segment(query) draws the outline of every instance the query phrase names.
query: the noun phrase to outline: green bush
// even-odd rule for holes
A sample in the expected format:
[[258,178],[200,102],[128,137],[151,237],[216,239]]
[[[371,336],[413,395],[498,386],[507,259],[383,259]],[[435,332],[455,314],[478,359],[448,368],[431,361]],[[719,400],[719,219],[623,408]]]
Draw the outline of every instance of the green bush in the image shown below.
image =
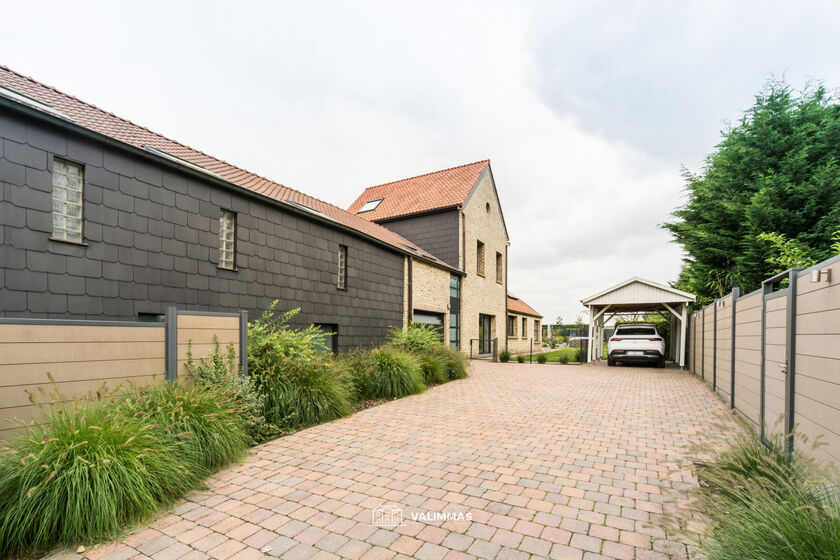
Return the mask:
[[318,328],[294,329],[289,326],[289,321],[298,313],[298,309],[277,315],[275,300],[260,318],[249,325],[249,376],[253,377],[255,385],[264,398],[264,415],[268,423],[285,428],[293,428],[309,426],[351,414],[352,408],[347,388],[338,374],[339,365],[321,352],[323,333]]
[[223,387],[204,387],[165,383],[159,383],[148,388],[126,392],[116,404],[120,413],[154,423],[155,433],[166,438],[185,438],[178,452],[187,456],[187,460],[208,470],[215,470],[240,459],[248,447],[249,439],[242,416],[241,406],[235,394]]
[[290,429],[315,425],[349,415],[353,411],[349,392],[340,374],[340,365],[325,356],[313,356],[307,360],[280,358],[279,369],[269,376],[264,375],[260,376],[260,390],[265,398],[265,407],[264,411],[267,421],[275,425]]
[[465,379],[468,375],[468,361],[466,357],[457,350],[445,345],[440,344],[427,351],[438,353],[441,357],[446,365],[449,380]]
[[191,462],[192,454],[179,452],[188,441],[189,434],[166,434],[146,418],[126,416],[107,403],[82,400],[72,408],[56,406],[44,409],[44,425],[29,428],[26,434],[11,443],[11,448],[0,456],[0,557],[21,553],[30,554],[56,546],[90,542],[114,537],[130,523],[155,512],[161,504],[171,503],[196,485],[205,472],[201,466]]
[[449,381],[448,366],[443,355],[439,352],[435,351],[433,346],[428,349],[414,353],[421,370],[424,381],[427,386],[431,386],[444,383]]
[[242,377],[233,344],[229,344],[225,352],[220,351],[218,339],[216,337],[214,352],[196,362],[193,358],[190,346],[187,353],[186,369],[199,387],[210,388],[223,388],[238,402],[240,415],[250,439],[250,445],[256,445],[280,433],[280,428],[266,421],[264,413],[265,407],[265,396],[260,393],[254,377]]
[[569,355],[570,354],[564,353],[558,358],[559,362],[564,365],[568,364],[570,360]]
[[506,349],[505,349],[499,352],[499,360],[504,363],[506,363],[510,360],[511,356],[510,352]]
[[778,443],[766,447],[753,436],[742,436],[732,448],[718,455],[713,461],[697,468],[702,487],[697,491],[697,504],[707,521],[706,535],[698,544],[703,555],[710,560],[730,560],[752,558],[771,560],[827,559],[840,557],[840,492],[812,462],[800,455],[787,456]]
[[518,363],[525,363],[526,359],[524,355],[517,355],[516,358]]
[[537,360],[539,364],[544,364],[547,362],[547,358],[544,354],[540,354],[537,356]]
[[349,358],[349,362],[352,369],[353,383],[356,395],[361,399],[392,399],[399,398],[412,394],[423,392],[426,387],[424,383],[421,369],[416,360],[411,354],[389,346],[385,346],[378,349],[356,353]]
[[413,323],[404,328],[393,328],[389,331],[388,342],[391,345],[410,352],[420,352],[436,346],[441,345],[441,337],[439,329],[433,325]]

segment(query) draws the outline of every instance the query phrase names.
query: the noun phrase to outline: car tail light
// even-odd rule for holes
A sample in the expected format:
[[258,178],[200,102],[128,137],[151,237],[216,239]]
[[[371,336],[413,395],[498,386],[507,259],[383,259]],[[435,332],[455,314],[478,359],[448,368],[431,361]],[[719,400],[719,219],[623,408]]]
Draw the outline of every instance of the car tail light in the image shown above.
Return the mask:
[[649,338],[646,340],[657,342],[659,342],[663,340],[661,337],[656,337],[658,338]]
[[611,342],[615,342],[625,340],[622,338],[616,338],[614,337],[608,340]]

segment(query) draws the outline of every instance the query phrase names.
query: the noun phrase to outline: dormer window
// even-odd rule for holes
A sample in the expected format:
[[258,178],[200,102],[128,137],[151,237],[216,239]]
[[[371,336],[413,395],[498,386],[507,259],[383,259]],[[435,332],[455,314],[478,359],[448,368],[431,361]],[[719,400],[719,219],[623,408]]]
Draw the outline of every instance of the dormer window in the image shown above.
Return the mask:
[[380,198],[366,202],[358,211],[357,214],[362,213],[369,212],[375,210],[378,206],[384,199]]

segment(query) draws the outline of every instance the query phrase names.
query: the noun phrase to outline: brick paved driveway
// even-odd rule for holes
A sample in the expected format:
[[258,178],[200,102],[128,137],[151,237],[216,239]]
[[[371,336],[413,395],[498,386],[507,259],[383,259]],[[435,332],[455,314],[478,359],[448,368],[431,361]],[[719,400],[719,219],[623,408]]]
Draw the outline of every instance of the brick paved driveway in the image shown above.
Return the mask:
[[[725,436],[736,426],[723,407],[696,378],[678,371],[623,367],[498,364],[478,362],[470,378],[433,389],[422,395],[396,401],[262,445],[241,465],[222,471],[209,481],[209,491],[197,493],[149,527],[132,532],[121,542],[88,550],[83,556],[96,559],[217,560],[254,560],[272,557],[289,559],[492,558],[658,559],[686,557],[686,547],[662,529],[662,517],[677,506],[672,495],[691,481],[690,473],[679,468],[687,445]],[[394,503],[404,509],[404,524],[389,530],[371,526],[373,507]],[[411,520],[417,514],[449,513],[450,520]]]

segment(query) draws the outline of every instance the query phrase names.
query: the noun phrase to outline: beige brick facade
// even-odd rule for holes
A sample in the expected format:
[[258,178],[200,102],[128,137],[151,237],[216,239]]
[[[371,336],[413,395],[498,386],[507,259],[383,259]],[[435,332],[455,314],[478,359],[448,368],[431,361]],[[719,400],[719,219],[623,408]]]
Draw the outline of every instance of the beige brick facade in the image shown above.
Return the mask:
[[442,314],[444,319],[443,326],[444,340],[448,342],[449,324],[449,301],[450,271],[413,259],[411,263],[411,273],[412,283],[410,308],[412,312],[421,311]]
[[519,354],[529,354],[532,350],[537,353],[541,348],[541,319],[531,316],[512,312],[508,312],[508,318],[513,318],[513,331],[511,335],[506,322],[507,346],[510,353],[514,355]]
[[[466,275],[462,280],[461,321],[461,352],[470,352],[470,341],[479,339],[479,314],[491,316],[490,339],[498,339],[500,350],[504,348],[505,340],[507,269],[507,255],[508,241],[502,215],[489,166],[462,210],[462,256],[460,264]],[[484,275],[478,274],[477,245],[480,240],[484,245]],[[497,279],[496,253],[501,254],[501,277]]]

